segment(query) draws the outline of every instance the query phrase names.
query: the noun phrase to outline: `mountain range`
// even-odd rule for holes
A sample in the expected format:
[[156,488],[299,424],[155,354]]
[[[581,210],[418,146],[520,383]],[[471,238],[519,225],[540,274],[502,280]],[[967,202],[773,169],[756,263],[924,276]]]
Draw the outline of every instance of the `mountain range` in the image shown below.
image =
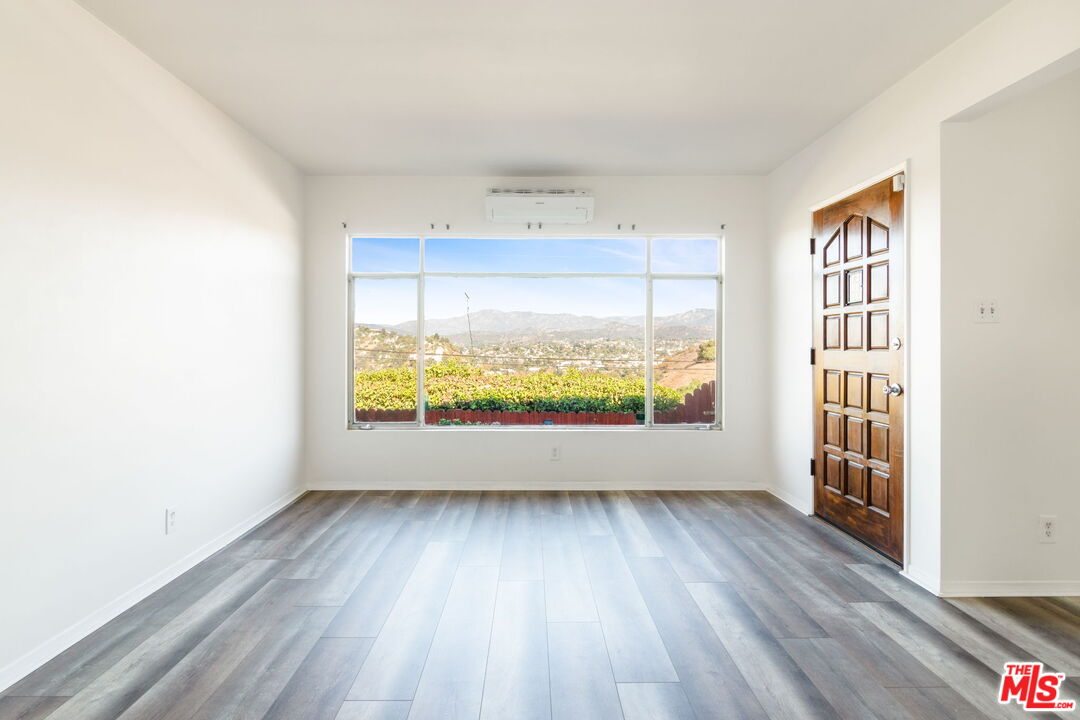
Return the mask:
[[[474,340],[482,342],[496,342],[543,337],[576,340],[599,338],[641,338],[644,326],[644,316],[617,316],[601,317],[563,313],[540,313],[521,311],[478,310],[468,317],[464,315],[446,318],[430,318],[425,320],[425,330],[428,335],[438,334],[454,341],[468,339],[470,328]],[[715,312],[709,309],[700,308],[677,314],[656,317],[654,321],[654,335],[658,338],[687,339],[711,337],[715,323]],[[367,325],[405,335],[415,335],[417,323],[413,320],[393,325]]]

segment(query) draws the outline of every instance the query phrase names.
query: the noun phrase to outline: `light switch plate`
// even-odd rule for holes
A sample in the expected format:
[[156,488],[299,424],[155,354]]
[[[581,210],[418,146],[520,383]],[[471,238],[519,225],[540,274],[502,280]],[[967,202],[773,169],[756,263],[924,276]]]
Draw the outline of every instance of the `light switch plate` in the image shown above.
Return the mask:
[[974,307],[973,322],[981,324],[995,324],[999,322],[1000,312],[998,302],[994,299],[977,300]]

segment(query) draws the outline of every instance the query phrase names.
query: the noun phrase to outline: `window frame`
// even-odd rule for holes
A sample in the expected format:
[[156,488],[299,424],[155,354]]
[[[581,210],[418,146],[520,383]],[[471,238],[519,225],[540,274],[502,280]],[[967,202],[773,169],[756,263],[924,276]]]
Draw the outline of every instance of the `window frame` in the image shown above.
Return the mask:
[[[412,234],[364,233],[348,232],[346,236],[345,260],[347,291],[347,430],[394,429],[478,432],[483,431],[512,432],[542,431],[563,432],[573,431],[590,432],[608,431],[623,432],[698,430],[724,430],[724,386],[725,372],[724,313],[726,242],[724,233],[668,233],[590,234],[567,232],[548,232],[532,234],[506,234],[440,233]],[[429,278],[566,278],[570,279],[613,278],[640,279],[645,283],[645,378],[646,400],[644,424],[620,426],[590,425],[571,425],[439,426],[426,424],[424,410],[425,384],[425,280]],[[689,280],[713,279],[716,284],[714,337],[716,342],[715,413],[714,423],[654,424],[654,349],[653,280]],[[355,312],[354,281],[358,279],[411,279],[416,281],[417,344],[416,349],[417,383],[416,419],[409,422],[358,422],[355,418]],[[496,240],[591,239],[600,240],[636,239],[645,241],[645,271],[640,273],[568,272],[458,272],[425,270],[425,245],[428,238]],[[652,247],[654,239],[712,239],[717,243],[717,269],[715,273],[652,273]],[[365,238],[419,240],[418,270],[414,272],[353,272],[352,239]]]

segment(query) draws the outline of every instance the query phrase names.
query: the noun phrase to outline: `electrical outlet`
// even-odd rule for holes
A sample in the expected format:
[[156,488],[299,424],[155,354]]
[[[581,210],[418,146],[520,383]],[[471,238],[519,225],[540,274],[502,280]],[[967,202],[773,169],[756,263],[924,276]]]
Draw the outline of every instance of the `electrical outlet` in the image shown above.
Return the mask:
[[549,456],[549,460],[553,462],[557,462],[561,460],[561,445],[552,445],[550,449]]
[[168,507],[165,511],[165,534],[169,535],[174,533],[176,528],[176,510]]
[[1056,543],[1056,516],[1048,515],[1044,515],[1039,517],[1039,543]]

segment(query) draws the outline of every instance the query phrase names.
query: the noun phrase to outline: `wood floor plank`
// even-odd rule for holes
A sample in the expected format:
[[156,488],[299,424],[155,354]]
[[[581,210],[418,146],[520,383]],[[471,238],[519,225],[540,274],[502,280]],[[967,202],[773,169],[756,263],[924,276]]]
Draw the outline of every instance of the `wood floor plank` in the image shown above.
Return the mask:
[[852,605],[841,601],[804,566],[788,555],[781,546],[769,539],[744,537],[733,540],[741,548],[806,611],[808,615],[845,648],[875,680],[885,687],[938,687],[946,685],[945,681],[930,670],[890,636],[853,609]]
[[465,566],[498,566],[501,561],[510,494],[502,492],[490,492],[484,491],[481,496],[464,548],[460,563]]
[[726,498],[730,498],[730,494],[725,492],[700,492],[676,491],[669,494],[672,508],[677,504],[702,518],[716,523],[726,536],[734,538],[739,537],[756,536],[771,537],[776,528],[757,517],[735,507]]
[[242,539],[246,541],[254,540],[269,543],[286,535],[304,517],[314,511],[317,506],[329,500],[339,502],[340,498],[325,492],[307,491],[280,512],[265,520],[246,534]]
[[365,494],[348,508],[335,523],[328,528],[294,559],[284,563],[278,577],[290,579],[313,579],[322,576],[348,548],[354,541],[359,527],[369,522],[376,521],[388,513],[391,501],[391,493],[387,491],[382,492],[375,491]]
[[410,703],[406,701],[345,701],[335,720],[406,720],[410,715]]
[[625,492],[619,491],[605,491],[598,494],[613,532],[619,542],[624,554],[628,557],[662,557],[663,553]]
[[1007,605],[1014,602],[1030,604],[1040,608],[1054,618],[1061,625],[1071,640],[1076,640],[1074,630],[1080,622],[1080,597],[1013,597],[1011,598],[999,598],[1003,605]]
[[567,623],[548,623],[548,638],[551,694],[551,720],[623,720],[619,697],[610,666],[602,629],[598,623],[573,622]]
[[499,576],[499,568],[482,566],[458,567],[412,703],[410,720],[476,720],[480,714],[488,652]]
[[275,559],[295,559],[337,522],[362,495],[362,491],[340,491],[343,495],[337,496],[331,492],[320,491],[307,494],[314,497],[314,502],[305,505],[294,514],[290,523],[279,528],[272,537],[266,538],[269,542],[262,550],[260,557]]
[[485,677],[481,714],[481,720],[550,720],[551,714],[544,590],[542,583],[526,582],[499,582]]
[[445,508],[435,525],[430,539],[434,541],[463,542],[467,539],[480,499],[480,493],[473,491],[454,491],[449,497]]
[[412,700],[453,580],[462,548],[462,543],[432,542],[426,548],[386,620],[347,696],[348,700]]
[[624,720],[697,720],[680,683],[620,683],[618,688]]
[[540,491],[537,493],[540,503],[541,515],[572,515],[573,511],[568,492],[560,490],[550,490],[546,491]]
[[342,706],[347,693],[374,640],[370,638],[324,638],[319,639],[302,663],[265,716],[265,720],[334,720]]
[[1080,597],[1048,597],[1046,600],[1071,613],[1080,620]]
[[951,688],[890,688],[889,693],[899,700],[906,713],[914,720],[984,720],[985,716]]
[[630,497],[639,514],[662,552],[683,582],[722,582],[728,579],[702,551],[664,503],[661,495],[651,492],[632,492]]
[[615,680],[620,683],[653,683],[678,682],[678,677],[643,598],[617,542],[612,535],[582,536],[581,542],[599,617],[603,630]]
[[[302,596],[297,602],[305,605],[338,607],[347,603],[367,574],[377,562],[404,524],[406,516],[397,506],[396,501],[391,500],[389,505],[377,505],[373,514],[365,514],[363,524],[356,528],[347,547],[316,577],[306,584]],[[427,526],[415,526],[422,530]]]
[[217,689],[192,716],[190,720],[261,720],[286,686],[293,675],[318,641],[336,612],[337,608],[297,606],[281,620],[223,681]]
[[[772,502],[773,498],[769,494],[752,491],[744,492],[733,492],[714,492],[710,494],[714,502],[729,509],[731,515],[738,518],[738,522],[745,529],[739,536],[752,537],[774,537],[778,531],[786,533],[783,522],[778,522],[779,518],[772,516],[776,513],[792,511],[786,504]],[[806,516],[794,512],[789,517],[799,521],[806,520]]]
[[0,720],[43,720],[67,701],[69,697],[42,697],[20,696],[6,696],[0,698]]
[[850,605],[891,637],[942,679],[988,718],[1008,718],[1021,717],[1025,714],[1018,708],[998,704],[996,699],[1001,674],[992,671],[971,655],[895,602],[882,603],[857,603]]
[[773,720],[801,720],[808,717],[825,719],[839,717],[817,688],[746,605],[732,587],[724,583],[693,583],[687,585],[687,589],[732,658],[763,708]]
[[943,599],[937,597],[899,576],[895,571],[880,565],[859,565],[851,565],[852,570],[878,586],[893,600],[902,605],[941,634],[961,646],[993,671],[1000,672],[1006,662],[1021,661],[1043,661],[1041,657],[1020,647]]
[[820,519],[804,515],[774,498],[766,502],[760,498],[748,499],[745,493],[733,493],[736,503],[740,503],[739,510],[749,516],[758,515],[764,524],[772,529],[772,535],[781,529],[784,534],[796,541],[830,556],[840,563],[884,564],[888,562],[861,543]]
[[1033,644],[1042,658],[1052,657],[1056,658],[1058,670],[1072,676],[1080,675],[1080,622],[1070,613],[1056,605],[1048,602],[1046,598],[1028,597],[1003,597],[990,599],[989,604],[998,608],[1003,616],[1011,617],[1030,630]]
[[598,619],[590,582],[574,521],[572,515],[550,514],[541,517],[544,584],[548,622],[593,622]]
[[805,639],[783,639],[780,643],[822,694],[843,720],[911,720],[910,713],[896,703],[890,692],[864,671],[862,667],[849,653],[845,647],[832,638],[809,638]]
[[825,630],[807,614],[805,610],[739,547],[712,521],[698,517],[688,517],[684,521],[687,531],[699,546],[731,581],[733,587],[775,638],[802,638],[827,636]]
[[121,720],[189,720],[193,709],[201,706],[269,632],[274,631],[293,608],[298,589],[305,581],[272,578],[180,660],[119,716]]
[[738,499],[733,492],[709,492],[703,500],[697,501],[694,505],[701,504],[716,523],[731,538],[771,538],[777,531],[777,524],[761,516],[754,505]]
[[409,512],[409,518],[419,520],[428,520],[433,522],[433,529],[437,524],[448,504],[451,494],[450,490],[426,490],[418,493],[416,501],[412,506]]
[[950,598],[948,602],[995,632],[1006,638],[1047,664],[1070,675],[1080,675],[1080,662],[1069,652],[1052,640],[1048,640],[1044,634],[1030,624],[1027,618],[1005,611],[995,599],[983,598]]
[[[823,552],[817,547],[808,544],[793,535],[782,533],[775,536],[775,541],[784,547],[789,555],[804,566],[826,587],[838,598],[845,602],[881,602],[888,601],[890,597],[860,574],[854,572],[851,565],[838,561],[831,553]],[[898,569],[878,564],[866,566],[880,568],[886,572],[896,573]]]
[[539,499],[530,493],[514,493],[509,500],[499,579],[509,581],[543,581],[542,537],[541,518]]
[[612,529],[597,492],[593,491],[570,492],[570,500],[579,535],[583,536],[594,535],[612,535]]
[[280,567],[279,560],[252,560],[125,656],[54,712],[52,720],[114,720],[225,620],[270,580]]
[[373,637],[377,635],[424,550],[433,527],[430,521],[407,520],[403,522],[387,545],[364,576],[326,631],[326,637]]
[[665,558],[628,558],[629,565],[667,649],[688,699],[699,717],[763,718],[767,715],[734,662],[675,572]]
[[26,696],[73,696],[217,586],[237,572],[248,560],[233,557],[229,552],[223,551],[204,561],[51,660],[6,691],[9,695]]

